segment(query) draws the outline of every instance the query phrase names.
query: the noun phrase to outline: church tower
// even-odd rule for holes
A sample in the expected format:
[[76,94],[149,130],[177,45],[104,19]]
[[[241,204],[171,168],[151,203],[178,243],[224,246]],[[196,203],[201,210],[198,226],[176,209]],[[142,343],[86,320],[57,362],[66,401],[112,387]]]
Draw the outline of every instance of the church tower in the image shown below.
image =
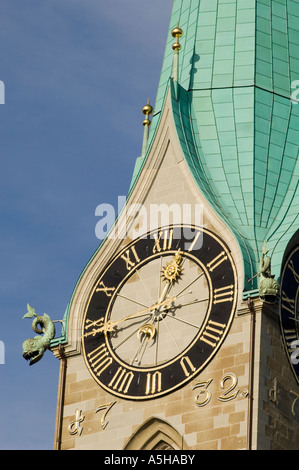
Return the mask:
[[299,449],[299,108],[296,91],[299,84],[299,2],[289,0],[174,0],[161,75],[154,108],[149,102],[144,106],[144,135],[141,156],[137,159],[126,203],[110,232],[84,269],[76,285],[65,315],[65,334],[51,341],[50,348],[61,361],[54,449],[153,450],[244,450]]

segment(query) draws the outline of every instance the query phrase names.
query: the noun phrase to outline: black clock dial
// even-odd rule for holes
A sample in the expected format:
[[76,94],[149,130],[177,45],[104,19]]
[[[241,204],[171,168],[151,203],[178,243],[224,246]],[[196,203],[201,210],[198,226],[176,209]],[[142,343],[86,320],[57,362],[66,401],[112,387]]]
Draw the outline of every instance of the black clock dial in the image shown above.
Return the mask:
[[133,241],[115,257],[99,278],[91,295],[84,319],[82,331],[83,352],[88,368],[97,382],[113,394],[132,399],[148,399],[168,393],[185,383],[204,368],[220,347],[229,329],[236,308],[237,296],[237,281],[235,267],[228,248],[217,236],[206,229],[188,226],[172,226],[155,230]]
[[280,309],[280,317],[282,334],[286,351],[291,367],[299,384],[299,246],[296,246],[289,255],[285,263],[282,271],[281,280]]

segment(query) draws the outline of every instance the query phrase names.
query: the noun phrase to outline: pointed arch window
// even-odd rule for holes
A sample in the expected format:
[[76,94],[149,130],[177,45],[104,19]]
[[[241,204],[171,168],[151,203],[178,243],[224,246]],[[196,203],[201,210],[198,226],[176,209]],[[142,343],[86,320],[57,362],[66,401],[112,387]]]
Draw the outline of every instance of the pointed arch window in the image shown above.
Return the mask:
[[124,450],[188,450],[182,436],[168,423],[158,418],[151,418],[140,427],[129,440]]

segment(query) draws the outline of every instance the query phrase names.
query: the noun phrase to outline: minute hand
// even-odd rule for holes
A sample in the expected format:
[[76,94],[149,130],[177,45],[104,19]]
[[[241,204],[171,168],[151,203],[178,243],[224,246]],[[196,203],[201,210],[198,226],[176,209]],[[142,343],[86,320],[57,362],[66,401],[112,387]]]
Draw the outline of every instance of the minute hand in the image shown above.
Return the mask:
[[171,298],[167,298],[162,301],[159,300],[158,303],[153,305],[134,314],[129,315],[119,320],[113,322],[109,320],[101,327],[96,331],[98,332],[103,332],[114,331],[114,327],[123,322],[138,317],[155,310],[163,306],[170,308],[170,307],[172,303],[176,298],[177,297],[173,297]]

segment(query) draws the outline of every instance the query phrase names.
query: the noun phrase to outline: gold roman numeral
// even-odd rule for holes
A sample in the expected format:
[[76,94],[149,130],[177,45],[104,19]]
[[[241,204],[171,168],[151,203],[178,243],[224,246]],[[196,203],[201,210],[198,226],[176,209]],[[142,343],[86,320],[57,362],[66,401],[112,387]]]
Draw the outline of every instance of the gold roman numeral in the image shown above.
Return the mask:
[[297,333],[295,329],[286,329],[284,330],[286,346],[288,350],[289,354],[292,354],[296,348],[296,341],[298,340]]
[[289,311],[294,317],[295,313],[295,299],[290,299],[284,291],[283,290],[281,298],[282,302],[282,307],[283,309]]
[[103,344],[97,348],[93,351],[87,354],[87,356],[90,360],[90,364],[92,365],[93,369],[97,376],[100,376],[103,372],[106,369],[112,364],[113,360],[109,353],[107,347]]
[[214,289],[214,299],[213,303],[216,304],[226,302],[232,302],[234,298],[234,285],[228,285],[230,286],[221,287],[223,288]]
[[145,394],[147,395],[154,394],[162,391],[162,377],[161,372],[157,371],[156,372],[147,374],[146,389]]
[[125,394],[127,393],[132,381],[134,377],[134,373],[132,371],[128,371],[125,369],[121,367],[120,366],[111,380],[108,385],[110,387],[114,390],[116,390]]
[[183,356],[180,362],[180,364],[186,377],[190,376],[190,375],[196,371],[196,369],[193,365],[191,361],[188,356]]
[[226,260],[228,259],[228,257],[225,251],[223,251],[211,261],[207,264],[207,266],[210,272],[212,272],[222,263]]
[[188,250],[189,252],[192,251],[198,240],[198,239],[200,236],[202,232],[199,230],[195,236]]
[[102,327],[104,326],[104,317],[102,317],[97,320],[93,321],[89,319],[86,320],[85,330],[89,330],[92,326],[93,328],[92,330],[85,333],[84,336],[85,337],[91,336],[95,336],[97,333],[102,331]]
[[[127,252],[120,257],[125,261],[127,270],[130,271],[136,264],[140,262],[140,259],[138,255],[134,246],[133,246],[129,249],[125,251]],[[131,258],[132,256],[133,260]]]
[[96,292],[103,292],[108,296],[106,297],[111,297],[113,292],[115,291],[115,287],[110,288],[105,286],[105,284],[101,281],[99,284],[99,286],[102,286],[96,288]]
[[291,271],[292,272],[297,283],[299,283],[299,275],[296,271],[294,265],[293,260],[290,260],[289,265],[288,263],[288,267]]
[[200,339],[212,347],[215,348],[222,337],[225,329],[226,328],[226,324],[224,324],[210,320],[209,320],[207,325]]
[[173,238],[173,229],[167,229],[163,230],[159,231],[161,232],[155,233],[153,234],[155,241],[155,243],[153,249],[153,254],[163,251],[170,250],[172,246]]

